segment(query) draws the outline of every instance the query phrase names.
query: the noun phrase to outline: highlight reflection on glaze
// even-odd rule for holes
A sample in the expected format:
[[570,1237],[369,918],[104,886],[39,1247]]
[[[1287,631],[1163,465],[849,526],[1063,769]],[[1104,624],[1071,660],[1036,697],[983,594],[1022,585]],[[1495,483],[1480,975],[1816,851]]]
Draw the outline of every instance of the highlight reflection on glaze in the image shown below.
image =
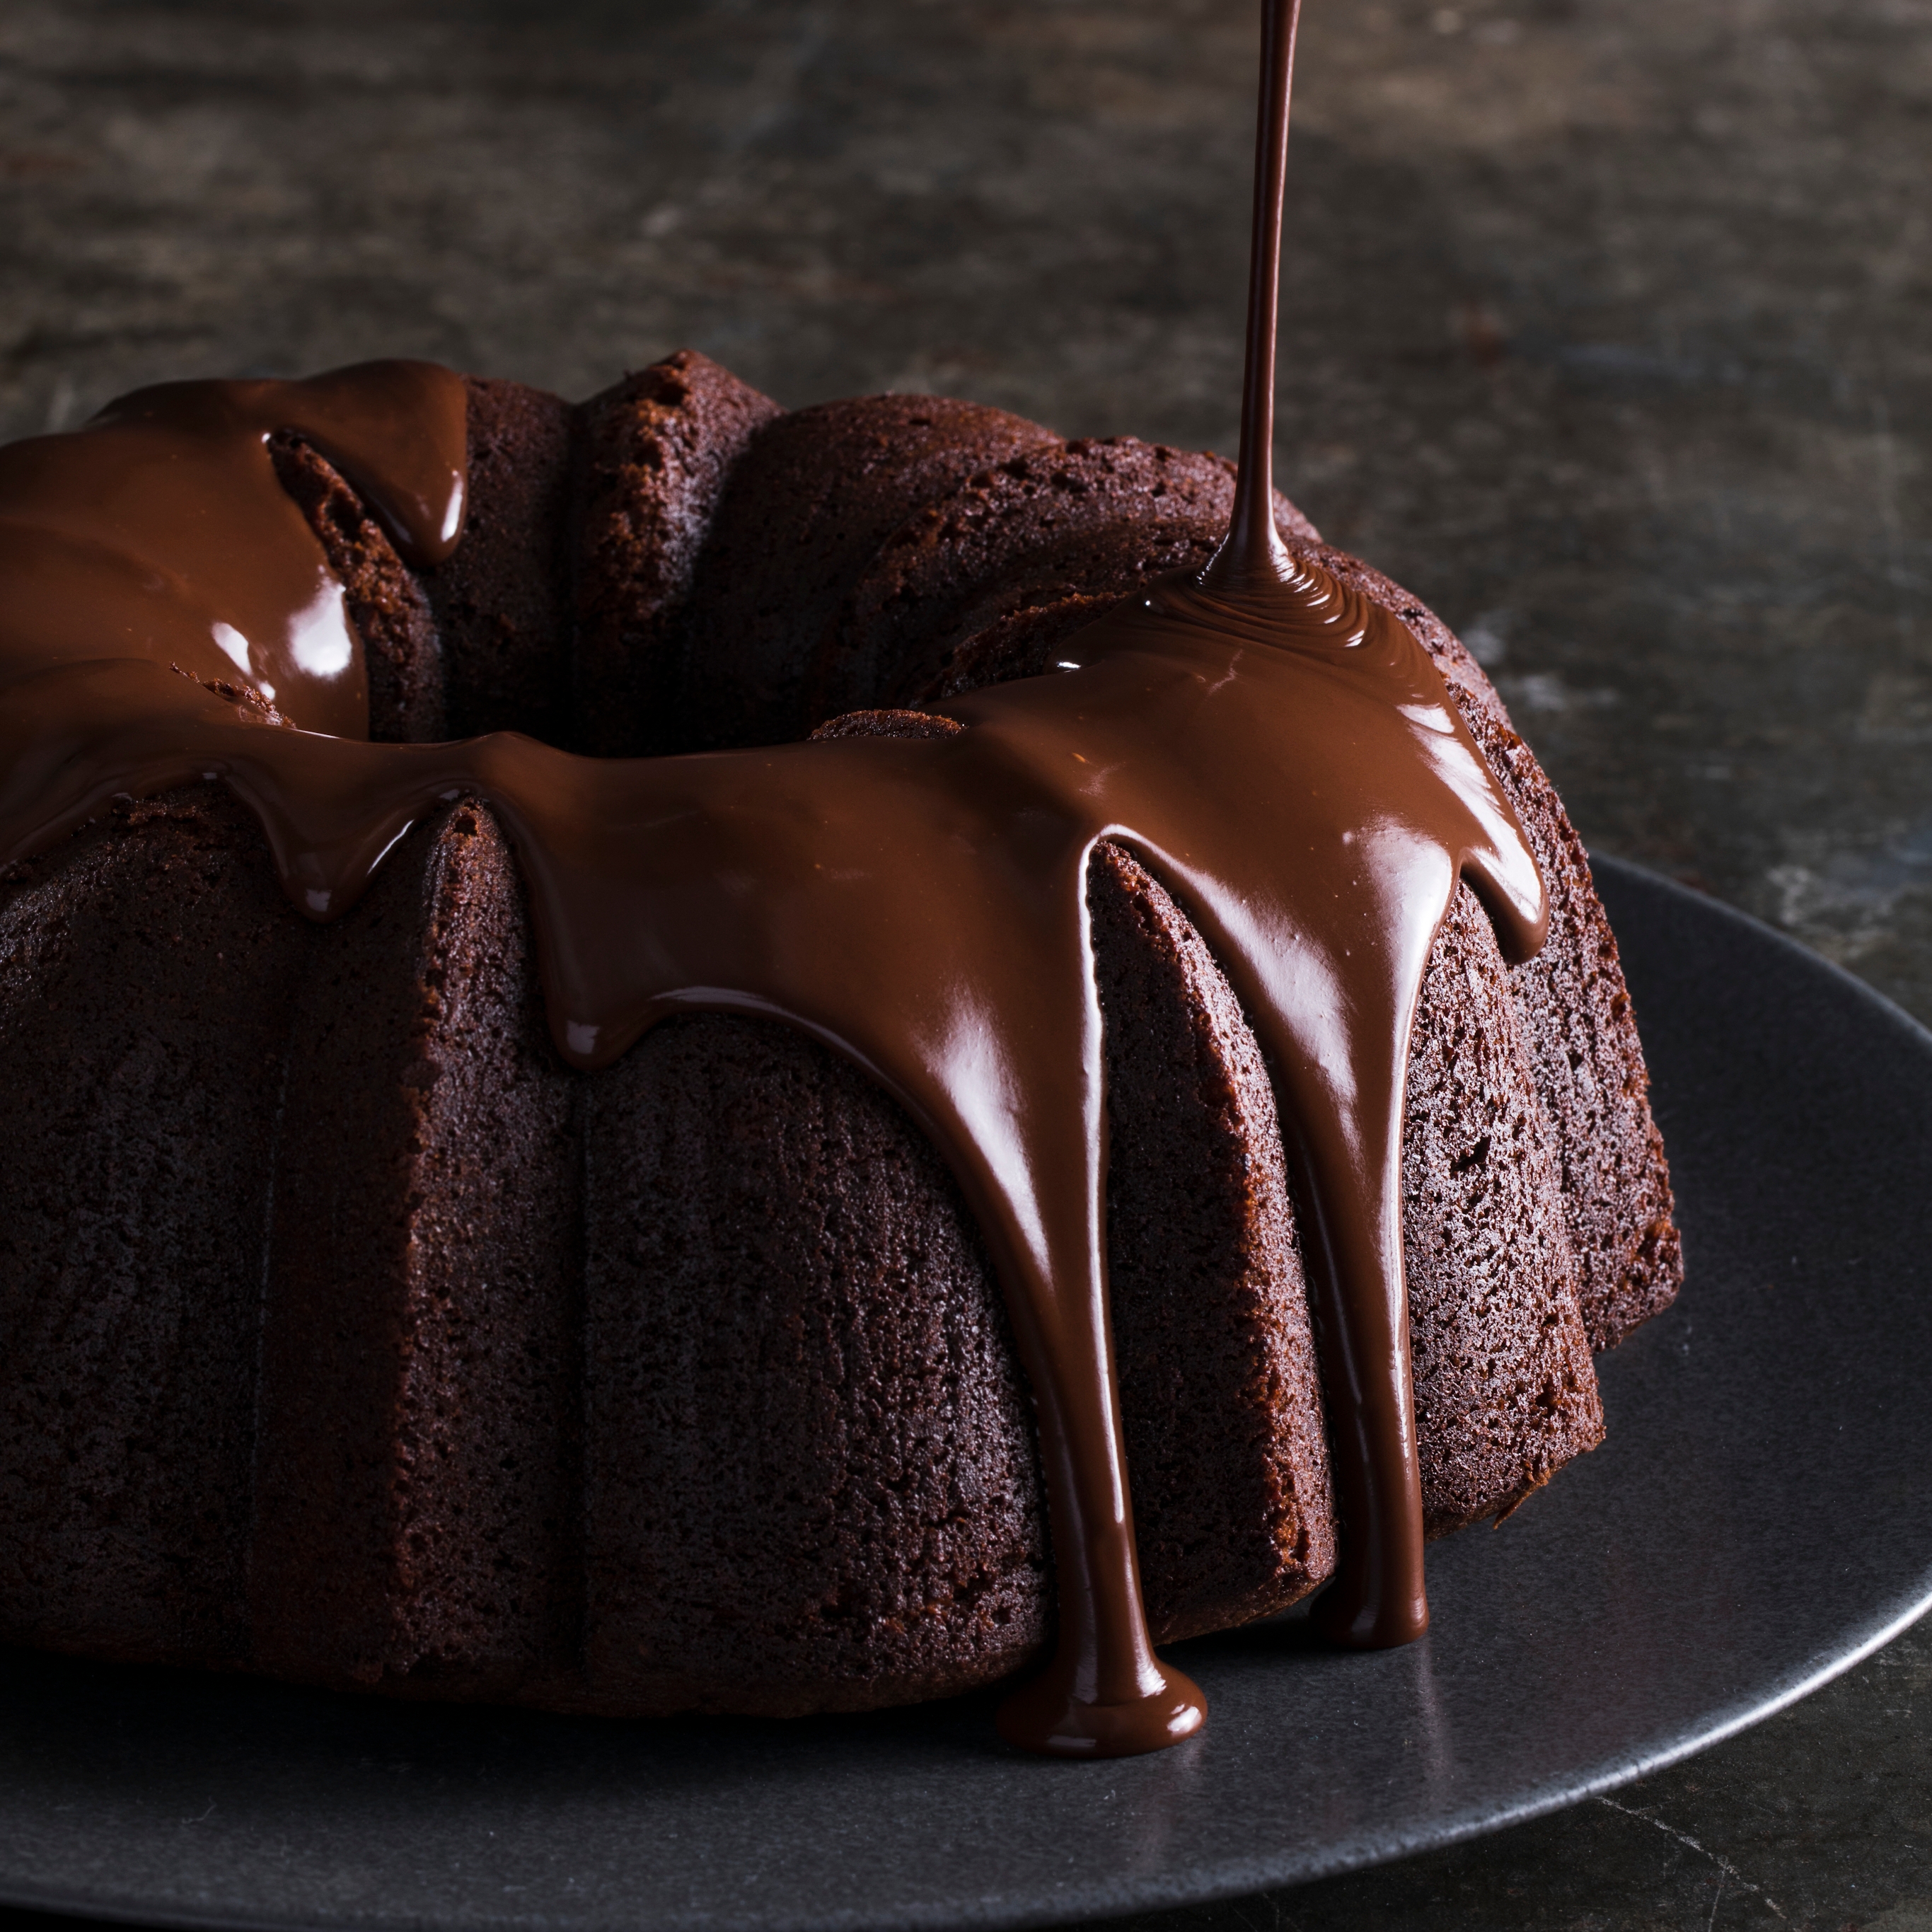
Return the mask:
[[465,473],[465,394],[460,377],[433,364],[395,362],[367,364],[300,382],[175,382],[138,391],[116,401],[77,431],[32,439],[0,448],[0,662],[8,671],[104,657],[141,657],[205,682],[240,680],[314,730],[366,737],[369,698],[363,654],[321,548],[297,507],[276,484],[267,442],[277,430],[305,436],[363,494],[410,562],[433,565],[451,554],[460,536]]

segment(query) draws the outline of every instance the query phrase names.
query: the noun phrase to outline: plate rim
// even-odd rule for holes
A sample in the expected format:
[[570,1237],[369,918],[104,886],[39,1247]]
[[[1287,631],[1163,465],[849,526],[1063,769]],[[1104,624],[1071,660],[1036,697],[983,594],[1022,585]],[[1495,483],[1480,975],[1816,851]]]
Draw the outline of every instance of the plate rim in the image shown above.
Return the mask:
[[[1484,1838],[1612,1792],[1694,1756],[1775,1715],[1854,1668],[1932,1611],[1932,1561],[1912,1586],[1893,1592],[1844,1628],[1846,1639],[1760,1681],[1761,1688],[1712,1707],[1702,1720],[1661,1745],[1611,1756],[1586,1774],[1502,1804],[1478,1800],[1414,1832],[1362,1827],[1313,1852],[1252,1852],[1187,1868],[1105,1880],[1083,1876],[1023,1904],[1004,1888],[991,1888],[976,1898],[781,1917],[742,1915],[715,1907],[668,1918],[655,1915],[570,1922],[632,1932],[668,1924],[753,1927],[769,1932],[859,1932],[890,1927],[998,1928],[1054,1925],[1200,1906],[1310,1882]],[[212,1904],[203,1909],[149,1904],[24,1880],[9,1870],[0,1852],[0,1907],[112,1924],[184,1928],[182,1932],[457,1932],[455,1920],[398,1912],[387,1916],[354,1910],[298,1916]],[[1588,852],[1592,874],[1661,898],[1682,914],[1724,924],[1886,1024],[1932,1070],[1932,1029],[1841,965],[1740,908],[1649,868],[1611,854]],[[465,1922],[479,1930],[558,1923],[541,1907],[522,1915],[506,1912]]]

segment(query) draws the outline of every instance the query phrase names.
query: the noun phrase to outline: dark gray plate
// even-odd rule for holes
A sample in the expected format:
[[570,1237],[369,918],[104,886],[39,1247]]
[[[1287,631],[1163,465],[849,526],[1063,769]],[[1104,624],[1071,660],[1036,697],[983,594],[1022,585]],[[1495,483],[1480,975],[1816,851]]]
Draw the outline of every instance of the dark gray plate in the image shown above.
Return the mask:
[[1600,870],[1642,1020],[1692,1266],[1684,1302],[1603,1364],[1610,1439],[1498,1532],[1472,1532],[1431,1550],[1432,1635],[1407,1650],[1364,1656],[1320,1649],[1294,1618],[1180,1648],[1212,1707],[1203,1737],[1156,1756],[1089,1766],[1022,1759],[996,1744],[983,1700],[854,1720],[635,1725],[366,1702],[246,1682],[102,1668],[0,1652],[0,1900],[194,1926],[388,1928],[1011,1925],[1198,1900],[1315,1876],[1479,1833],[1616,1784],[1766,1715],[1875,1648],[1932,1600],[1932,1036],[1846,976],[1742,917],[1645,874],[1606,862]]

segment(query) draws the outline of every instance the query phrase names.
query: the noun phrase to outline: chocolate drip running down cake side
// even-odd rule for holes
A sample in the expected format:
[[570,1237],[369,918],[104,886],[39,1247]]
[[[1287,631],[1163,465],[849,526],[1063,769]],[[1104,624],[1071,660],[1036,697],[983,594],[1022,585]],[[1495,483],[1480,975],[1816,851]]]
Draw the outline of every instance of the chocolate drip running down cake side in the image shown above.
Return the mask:
[[1274,496],[1258,425],[1266,399],[1251,328],[1250,417],[1235,466],[1129,440],[1067,441],[998,410],[888,395],[788,412],[699,355],[681,352],[580,406],[502,382],[365,364],[306,382],[175,385],[126,398],[80,430],[0,451],[0,1639],[107,1658],[267,1672],[296,1682],[617,1714],[787,1713],[895,1703],[993,1682],[1052,1658],[1003,1720],[1022,1742],[1070,1754],[1148,1748],[1200,1721],[1199,1696],[1149,1642],[1226,1628],[1328,1586],[1326,1625],[1345,1642],[1399,1641],[1422,1627],[1420,1540],[1514,1508],[1604,1432],[1592,1351],[1613,1345],[1674,1295],[1681,1268],[1663,1155],[1625,992],[1580,843],[1486,676],[1416,602]]

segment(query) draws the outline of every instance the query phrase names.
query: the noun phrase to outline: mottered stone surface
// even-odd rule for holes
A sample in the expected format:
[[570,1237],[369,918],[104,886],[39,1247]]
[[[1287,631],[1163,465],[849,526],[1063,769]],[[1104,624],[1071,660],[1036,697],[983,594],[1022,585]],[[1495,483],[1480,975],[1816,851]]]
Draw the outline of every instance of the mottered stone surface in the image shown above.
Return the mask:
[[[1932,1022],[1932,7],[1924,0],[1491,0],[1456,7],[1308,1],[1292,166],[1279,476],[1318,526],[1426,596],[1486,662],[1592,844],[1652,866],[1771,920]],[[790,405],[880,388],[938,389],[1014,408],[1062,430],[1232,449],[1245,254],[1254,8],[1228,0],[10,0],[0,11],[0,435],[73,425],[121,389],[176,376],[301,373],[374,354],[418,354],[581,394],[682,344],[704,350]],[[1267,1898],[1136,1922],[1150,1932],[1781,1925],[1932,1932],[1932,1641],[1919,1632],[1761,1728],[1610,1797],[1460,1848]]]

